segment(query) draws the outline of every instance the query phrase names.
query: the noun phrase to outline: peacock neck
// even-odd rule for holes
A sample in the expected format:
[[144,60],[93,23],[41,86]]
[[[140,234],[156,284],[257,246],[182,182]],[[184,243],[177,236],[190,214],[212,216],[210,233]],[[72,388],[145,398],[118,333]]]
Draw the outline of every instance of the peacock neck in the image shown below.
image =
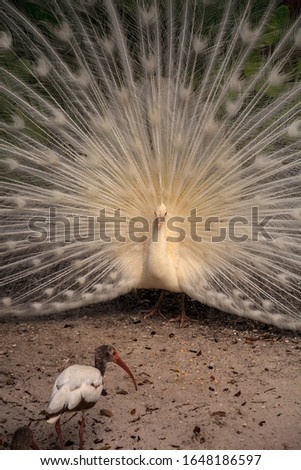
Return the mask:
[[156,245],[155,246],[158,248],[162,247],[162,248],[166,246],[167,241],[166,240],[166,236],[167,232],[166,227],[166,221],[160,220],[159,221],[158,218],[154,221],[153,225],[152,238],[151,243]]

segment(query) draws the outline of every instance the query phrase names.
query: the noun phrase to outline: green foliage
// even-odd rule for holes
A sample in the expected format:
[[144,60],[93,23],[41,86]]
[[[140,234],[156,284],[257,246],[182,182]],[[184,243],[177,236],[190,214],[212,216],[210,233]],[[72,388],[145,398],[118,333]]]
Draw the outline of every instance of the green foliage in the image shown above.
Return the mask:
[[264,46],[273,46],[277,43],[283,32],[289,23],[290,18],[290,14],[288,6],[284,5],[280,5],[275,11],[275,12],[270,19],[266,27],[266,31],[262,37],[260,44]]
[[244,75],[247,77],[249,77],[257,73],[259,69],[260,69],[262,65],[263,59],[261,52],[257,50],[250,54],[248,61],[243,71]]
[[27,16],[34,22],[47,22],[51,24],[58,24],[58,21],[54,14],[50,10],[46,8],[47,2],[41,1],[39,0],[33,1],[15,0],[14,3],[18,8],[21,11]]

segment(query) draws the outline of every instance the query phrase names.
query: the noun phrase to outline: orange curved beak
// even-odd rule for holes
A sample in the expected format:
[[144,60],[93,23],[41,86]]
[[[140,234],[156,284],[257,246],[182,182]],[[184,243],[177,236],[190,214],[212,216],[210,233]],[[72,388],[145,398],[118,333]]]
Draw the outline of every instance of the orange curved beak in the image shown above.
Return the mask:
[[137,392],[138,389],[137,384],[135,379],[131,371],[127,365],[123,362],[116,351],[115,351],[113,359],[113,362],[117,364],[128,373],[129,377],[130,376],[133,383]]

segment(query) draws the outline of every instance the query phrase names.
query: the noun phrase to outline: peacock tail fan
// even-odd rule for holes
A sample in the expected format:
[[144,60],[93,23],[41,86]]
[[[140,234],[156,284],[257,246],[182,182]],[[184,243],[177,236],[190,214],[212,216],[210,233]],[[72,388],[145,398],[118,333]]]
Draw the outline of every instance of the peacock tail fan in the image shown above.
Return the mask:
[[54,313],[114,298],[135,288],[160,288],[184,293],[208,305],[283,328],[300,329],[301,237],[301,11],[275,1],[261,0],[116,1],[80,0],[2,0],[0,7],[0,37],[1,81],[0,112],[1,190],[1,316]]

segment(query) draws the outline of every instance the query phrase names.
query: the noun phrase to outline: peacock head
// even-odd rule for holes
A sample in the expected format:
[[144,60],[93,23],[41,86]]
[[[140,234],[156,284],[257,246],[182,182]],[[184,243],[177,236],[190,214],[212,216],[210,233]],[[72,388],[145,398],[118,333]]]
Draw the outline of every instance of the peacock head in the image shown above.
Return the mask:
[[155,210],[154,212],[156,217],[156,222],[157,220],[159,227],[164,221],[165,223],[165,218],[167,214],[167,209],[164,203],[161,203]]

